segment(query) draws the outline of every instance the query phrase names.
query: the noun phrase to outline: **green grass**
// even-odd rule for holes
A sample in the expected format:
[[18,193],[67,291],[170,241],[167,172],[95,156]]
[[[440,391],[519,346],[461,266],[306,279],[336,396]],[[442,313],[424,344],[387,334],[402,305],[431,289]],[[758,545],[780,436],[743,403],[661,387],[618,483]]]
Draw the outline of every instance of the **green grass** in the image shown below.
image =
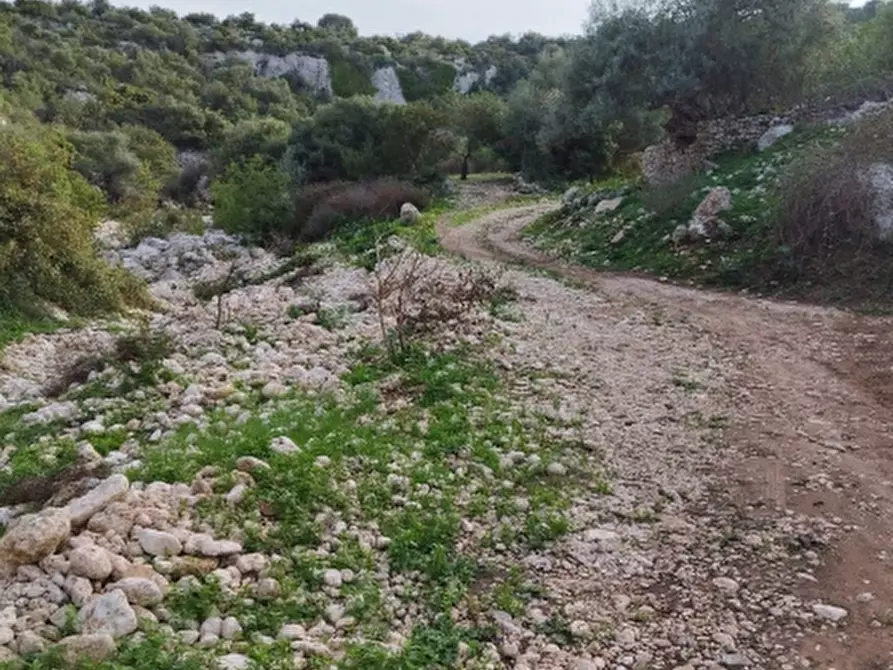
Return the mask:
[[62,426],[57,422],[27,426],[21,423],[22,417],[33,409],[27,406],[21,406],[0,413],[0,444],[13,447],[8,463],[0,471],[0,494],[10,486],[24,479],[55,474],[74,464],[76,460],[77,452],[73,440],[57,437]]
[[[407,579],[405,597],[420,608],[407,648],[395,656],[367,643],[352,646],[338,668],[409,668],[450,667],[456,660],[460,641],[477,650],[493,633],[453,623],[448,613],[466,601],[475,582],[489,568],[485,544],[459,551],[463,518],[484,519],[495,512],[511,522],[511,552],[547,547],[570,529],[569,500],[579,483],[573,473],[583,466],[583,456],[550,437],[553,422],[519,410],[506,402],[503,379],[474,351],[432,352],[416,345],[395,359],[372,347],[359,351],[341,397],[297,394],[280,401],[252,406],[249,421],[238,425],[223,412],[214,416],[207,431],[183,426],[169,441],[143,447],[142,465],[132,476],[144,481],[186,481],[207,464],[229,473],[239,457],[249,455],[265,460],[272,468],[254,473],[256,481],[242,504],[234,508],[214,498],[200,505],[199,513],[221,533],[241,529],[246,550],[275,553],[283,557],[274,574],[281,584],[281,596],[258,607],[250,605],[249,593],[225,594],[213,582],[199,583],[195,589],[171,595],[168,608],[181,620],[204,618],[211,610],[240,619],[246,634],[275,635],[282,623],[314,623],[328,602],[320,590],[320,573],[327,568],[352,569],[357,578],[339,589],[365,640],[384,640],[392,628],[393,610],[382,597],[383,586],[375,576],[375,567],[384,557],[391,573]],[[387,547],[366,547],[346,537],[323,559],[316,550],[327,539],[326,518],[332,514],[389,538]],[[279,455],[269,449],[270,442],[277,435],[288,435],[300,448],[299,454]],[[557,480],[545,472],[548,464],[560,456],[572,473]],[[483,467],[512,485],[495,489],[478,481]],[[511,596],[494,583],[485,599],[509,603]],[[530,464],[502,465],[508,452],[523,454]],[[521,572],[512,577],[523,603]],[[217,489],[224,493],[233,481],[223,476]],[[530,500],[523,508],[513,505],[518,496]],[[279,658],[275,650],[266,650],[271,663]]]
[[[544,216],[524,233],[537,247],[548,250],[579,264],[607,270],[641,272],[676,279],[692,280],[706,285],[773,291],[784,278],[790,260],[785,249],[776,242],[776,222],[774,213],[777,202],[776,186],[784,168],[802,154],[837,141],[839,130],[801,130],[783,139],[767,152],[727,155],[717,160],[717,169],[687,178],[672,186],[655,189],[636,187],[615,212],[595,217],[589,209],[575,212],[557,211]],[[677,225],[688,223],[694,211],[709,190],[719,186],[727,186],[732,193],[732,209],[719,215],[733,230],[732,238],[676,248],[668,239]],[[625,231],[621,242],[614,241],[619,231]],[[614,189],[623,184],[615,180],[609,185]]]
[[65,324],[49,317],[30,316],[21,311],[9,309],[0,309],[0,353],[8,345],[21,340],[31,333],[50,333],[62,328]]
[[449,210],[449,203],[439,202],[430,207],[423,213],[420,221],[410,225],[397,220],[388,220],[376,222],[358,222],[340,227],[331,236],[330,241],[337,252],[356,265],[369,269],[374,267],[379,257],[379,251],[383,256],[394,252],[384,244],[391,237],[398,237],[422,253],[436,256],[441,250],[435,229],[435,224],[439,217]]
[[515,195],[497,203],[490,204],[460,211],[450,214],[447,220],[452,226],[461,226],[469,223],[489,214],[506,209],[535,204],[544,200],[543,196],[527,195]]

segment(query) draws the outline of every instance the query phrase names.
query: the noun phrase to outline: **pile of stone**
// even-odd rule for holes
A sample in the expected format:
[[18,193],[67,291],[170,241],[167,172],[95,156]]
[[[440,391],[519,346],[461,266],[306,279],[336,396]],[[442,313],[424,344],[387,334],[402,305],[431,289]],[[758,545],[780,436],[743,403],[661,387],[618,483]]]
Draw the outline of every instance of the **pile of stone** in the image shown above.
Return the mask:
[[111,248],[106,253],[106,257],[110,262],[119,264],[137,276],[151,283],[164,280],[180,281],[194,279],[207,267],[225,259],[239,266],[255,265],[257,261],[268,256],[261,249],[246,247],[240,239],[217,229],[210,229],[200,235],[181,233],[175,233],[166,238],[146,237],[134,248]]
[[[118,474],[105,479],[98,486],[64,506],[50,508],[16,518],[0,541],[0,660],[42,651],[58,643],[66,654],[105,658],[115,653],[117,639],[137,631],[139,620],[164,621],[170,617],[161,605],[173,578],[187,574],[223,572],[230,578],[228,563],[246,565],[239,541],[215,538],[197,528],[190,511],[208,491],[208,483],[199,479],[193,486],[160,483],[131,485],[125,476]],[[255,568],[265,563],[251,559]],[[74,628],[76,635],[65,635]]]
[[626,185],[616,189],[604,189],[591,192],[587,192],[578,187],[572,187],[565,192],[562,197],[562,207],[565,213],[583,216],[599,216],[611,213],[618,209],[632,190],[632,186]]
[[680,224],[673,232],[670,238],[674,244],[695,243],[710,239],[711,240],[727,238],[734,233],[730,225],[719,218],[719,214],[732,208],[732,196],[730,190],[725,187],[718,187],[711,190],[697,207],[691,220],[688,224]]

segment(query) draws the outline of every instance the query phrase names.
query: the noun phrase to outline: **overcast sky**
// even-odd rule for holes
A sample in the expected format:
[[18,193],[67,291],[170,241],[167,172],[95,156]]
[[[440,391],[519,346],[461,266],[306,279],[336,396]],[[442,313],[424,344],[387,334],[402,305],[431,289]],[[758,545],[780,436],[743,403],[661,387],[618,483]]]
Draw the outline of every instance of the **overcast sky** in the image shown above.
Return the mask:
[[[208,12],[220,17],[250,11],[261,21],[287,24],[297,19],[314,24],[324,13],[335,12],[351,17],[362,34],[404,34],[417,31],[477,42],[493,34],[517,34],[533,31],[550,36],[581,33],[590,0],[303,0],[295,3],[267,0],[113,0],[113,5],[147,7],[155,5],[171,8],[181,15],[193,12]],[[854,6],[864,4],[864,0],[847,0]]]

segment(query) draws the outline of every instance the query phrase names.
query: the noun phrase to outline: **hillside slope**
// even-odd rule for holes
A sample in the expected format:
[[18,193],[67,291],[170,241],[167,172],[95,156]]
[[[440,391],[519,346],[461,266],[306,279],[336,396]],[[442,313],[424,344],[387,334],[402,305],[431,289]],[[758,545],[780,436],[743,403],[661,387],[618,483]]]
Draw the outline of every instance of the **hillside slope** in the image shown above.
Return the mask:
[[308,113],[318,101],[361,94],[396,102],[425,99],[454,90],[463,93],[484,89],[504,94],[529,73],[542,50],[562,42],[532,34],[517,40],[496,37],[477,45],[414,34],[402,38],[358,37],[348,18],[315,26],[297,21],[288,26],[262,24],[247,13],[221,20],[209,15],[195,14],[179,18],[173,11],[115,8],[102,2],[83,4],[72,2],[54,3],[32,1],[0,4],[0,68],[6,88],[44,119],[86,129],[101,128],[105,122],[134,122],[150,126],[181,148],[206,148],[218,137],[222,126],[257,114],[289,121]]

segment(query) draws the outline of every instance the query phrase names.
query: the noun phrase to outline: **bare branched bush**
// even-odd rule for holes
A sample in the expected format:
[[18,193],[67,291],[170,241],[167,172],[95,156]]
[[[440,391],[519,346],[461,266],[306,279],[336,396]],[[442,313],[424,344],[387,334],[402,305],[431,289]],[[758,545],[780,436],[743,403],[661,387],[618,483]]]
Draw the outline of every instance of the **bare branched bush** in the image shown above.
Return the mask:
[[[377,247],[379,260],[371,276],[371,289],[372,301],[377,311],[382,339],[392,355],[406,350],[413,337],[430,336],[456,328],[473,320],[480,309],[486,307],[498,296],[503,299],[514,294],[511,289],[501,285],[499,275],[471,265],[457,266],[442,260],[426,256],[413,249],[402,246],[402,242],[395,238]],[[398,253],[389,255],[386,246],[399,246]]]
[[352,183],[338,182],[308,185],[299,190],[294,199],[294,228],[301,241],[310,242],[322,239],[334,232],[339,225],[347,221],[375,221],[395,218],[399,215],[401,206],[408,201],[422,209],[431,202],[428,193],[411,184],[392,179],[380,179],[373,181]]
[[215,301],[215,328],[219,330],[226,323],[226,313],[225,298],[228,293],[245,283],[245,276],[239,265],[238,259],[233,259],[230,264],[225,274],[212,280],[199,282],[193,287],[193,293],[198,299],[206,302]]
[[878,226],[879,207],[883,207],[878,180],[884,181],[893,161],[893,114],[887,113],[862,123],[834,146],[814,152],[791,165],[781,185],[777,230],[777,243],[789,254],[790,262],[798,274],[813,280],[832,277],[849,280],[855,285],[866,280],[893,276],[893,259],[889,242],[885,242]]

